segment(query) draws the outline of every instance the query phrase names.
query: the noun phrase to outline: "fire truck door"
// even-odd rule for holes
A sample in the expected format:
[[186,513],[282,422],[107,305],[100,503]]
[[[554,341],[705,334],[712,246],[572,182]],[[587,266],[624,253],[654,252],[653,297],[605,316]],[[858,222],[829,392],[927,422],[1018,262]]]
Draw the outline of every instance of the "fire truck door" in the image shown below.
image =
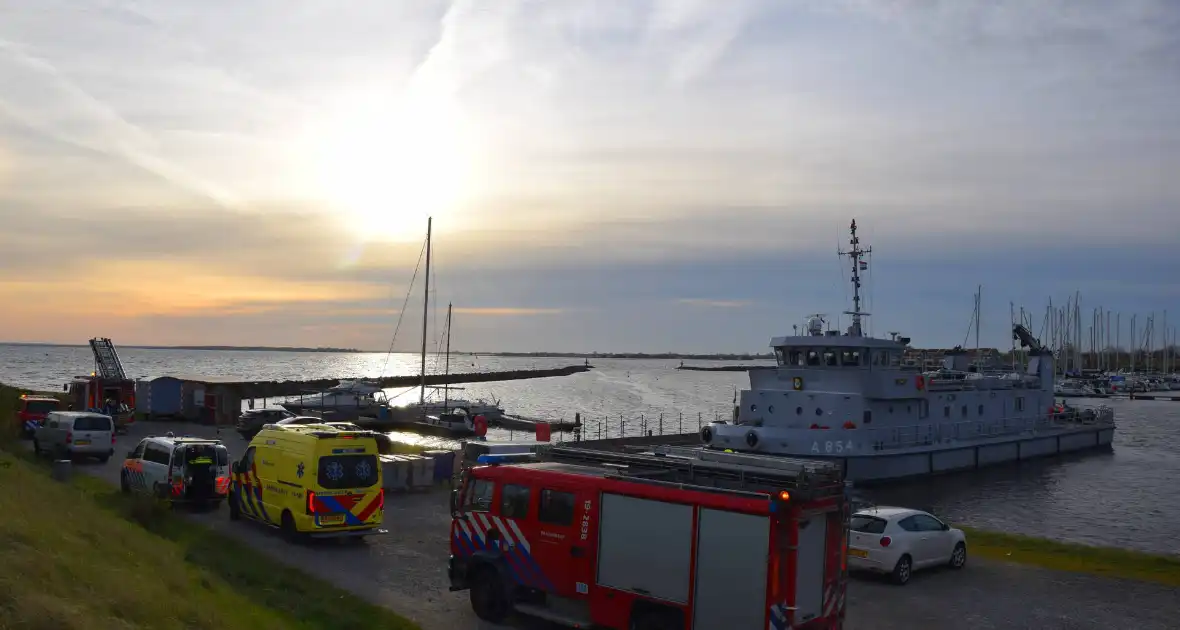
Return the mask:
[[573,488],[549,485],[540,487],[537,517],[538,534],[534,543],[533,555],[549,585],[550,592],[569,597],[587,597],[592,579],[592,551],[593,541],[592,528],[597,502],[592,492]]

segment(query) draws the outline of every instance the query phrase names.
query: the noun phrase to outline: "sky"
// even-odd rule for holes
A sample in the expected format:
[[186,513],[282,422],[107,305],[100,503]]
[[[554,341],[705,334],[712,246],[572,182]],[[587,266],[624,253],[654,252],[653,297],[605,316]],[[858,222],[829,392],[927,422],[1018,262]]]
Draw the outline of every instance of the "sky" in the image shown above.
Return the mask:
[[433,218],[430,338],[437,341],[447,302],[454,304],[452,347],[477,351],[756,352],[814,312],[847,326],[849,273],[836,254],[854,217],[873,252],[865,287],[873,332],[902,331],[920,348],[967,343],[976,287],[982,286],[981,344],[1008,347],[1011,308],[1038,313],[1080,294],[1083,325],[1096,307],[1121,313],[1126,340],[1131,318],[1180,319],[1180,6],[1170,0],[511,0],[189,1],[0,0],[0,325],[0,341],[71,343],[106,335],[123,345],[249,345],[414,348],[420,341],[423,308],[420,261],[428,216]]

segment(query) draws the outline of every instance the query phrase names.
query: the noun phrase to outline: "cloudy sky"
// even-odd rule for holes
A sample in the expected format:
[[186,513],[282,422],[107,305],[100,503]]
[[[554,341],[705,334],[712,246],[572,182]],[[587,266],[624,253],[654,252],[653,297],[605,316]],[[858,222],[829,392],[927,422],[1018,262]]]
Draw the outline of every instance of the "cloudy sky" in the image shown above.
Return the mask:
[[[1172,307],[1180,324],[1180,11],[1171,0],[534,0],[530,1],[314,0],[0,0],[0,340],[80,343],[98,334],[125,344],[331,345],[378,349],[388,346],[420,254],[427,216],[434,216],[436,302],[455,304],[454,346],[472,350],[757,351],[809,313],[847,310],[849,282],[834,253],[854,216],[874,249],[869,283],[875,333],[904,330],[922,347],[963,343],[977,285],[983,285],[983,343],[1006,346],[1010,302],[1037,311],[1080,291],[1086,323],[1096,306],[1144,318]],[[422,308],[419,295],[406,307],[398,347],[415,345]]]

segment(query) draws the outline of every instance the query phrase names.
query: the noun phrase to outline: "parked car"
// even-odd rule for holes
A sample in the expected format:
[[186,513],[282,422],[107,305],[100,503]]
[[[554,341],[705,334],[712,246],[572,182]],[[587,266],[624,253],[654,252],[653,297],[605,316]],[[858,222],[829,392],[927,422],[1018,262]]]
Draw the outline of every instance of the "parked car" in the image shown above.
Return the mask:
[[903,585],[909,582],[913,571],[938,566],[949,566],[957,570],[965,566],[967,555],[966,537],[963,531],[951,527],[930,513],[908,508],[879,506],[860,510],[851,516],[848,556],[848,569],[889,574],[895,583]]
[[261,430],[264,425],[278,422],[296,415],[282,408],[250,409],[239,416],[235,428],[240,435],[248,441]]
[[113,455],[115,441],[114,424],[110,416],[92,412],[58,411],[51,411],[41,425],[36,428],[33,437],[33,445],[35,454],[48,453],[55,457],[68,457],[89,456],[98,458],[102,462],[106,462]]

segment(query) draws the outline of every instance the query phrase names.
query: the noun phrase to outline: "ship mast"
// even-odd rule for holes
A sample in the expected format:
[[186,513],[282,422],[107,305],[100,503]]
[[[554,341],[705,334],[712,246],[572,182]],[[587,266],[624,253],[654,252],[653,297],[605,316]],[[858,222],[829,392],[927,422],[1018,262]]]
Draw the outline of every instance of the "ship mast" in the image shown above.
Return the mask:
[[863,337],[862,324],[862,317],[871,315],[861,311],[861,298],[860,294],[861,284],[860,272],[867,268],[867,264],[863,259],[864,255],[872,253],[871,247],[867,249],[861,249],[859,239],[857,235],[857,226],[854,218],[850,227],[851,236],[850,240],[851,250],[846,252],[840,250],[839,255],[849,257],[852,269],[852,282],[854,291],[853,298],[853,310],[843,312],[852,316],[852,323],[847,332],[848,336]]

